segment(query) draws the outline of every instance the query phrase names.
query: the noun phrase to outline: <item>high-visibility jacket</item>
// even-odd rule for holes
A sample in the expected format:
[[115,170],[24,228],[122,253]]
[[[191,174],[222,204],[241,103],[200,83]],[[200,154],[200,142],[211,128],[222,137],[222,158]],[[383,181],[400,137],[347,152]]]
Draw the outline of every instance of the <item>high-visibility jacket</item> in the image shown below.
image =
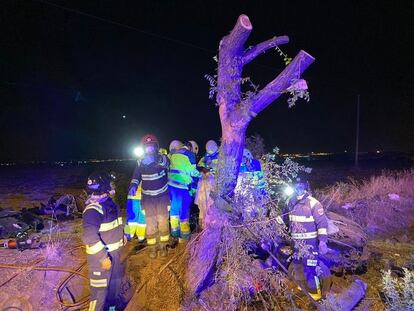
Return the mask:
[[129,195],[128,193],[127,199],[137,200],[141,200],[142,196],[142,186],[140,183],[139,186],[138,186],[136,191],[134,195]]
[[157,155],[155,161],[147,164],[142,160],[138,161],[136,168],[135,168],[131,182],[131,186],[134,185],[138,186],[141,182],[141,189],[142,198],[147,197],[158,197],[167,194],[168,188],[168,173],[169,161],[166,155]]
[[218,151],[212,154],[206,153],[200,160],[198,164],[198,167],[202,169],[204,168],[210,170],[213,174],[216,172],[218,160],[219,153]]
[[91,203],[86,206],[83,212],[83,236],[82,234],[83,241],[86,247],[86,252],[88,256],[93,256],[93,258],[99,260],[107,256],[111,252],[116,251],[123,246],[123,233],[122,218],[118,207],[109,196],[105,201],[98,203]]
[[186,149],[183,148],[171,154],[170,159],[170,168],[168,176],[168,184],[173,187],[183,189],[190,190],[191,184],[193,181],[193,177],[199,177],[200,175],[196,168],[195,157],[193,153]]
[[289,224],[292,240],[306,240],[310,241],[318,239],[320,241],[327,242],[327,233],[328,221],[321,203],[306,192],[303,197],[292,207],[288,215],[289,219]]
[[266,184],[263,172],[261,168],[261,164],[260,163],[257,159],[253,159],[252,161],[247,164],[246,163],[242,163],[239,171],[238,186],[242,185],[242,179],[245,179],[249,181],[249,184],[251,184],[255,186],[255,188],[261,191],[265,191],[266,185]]

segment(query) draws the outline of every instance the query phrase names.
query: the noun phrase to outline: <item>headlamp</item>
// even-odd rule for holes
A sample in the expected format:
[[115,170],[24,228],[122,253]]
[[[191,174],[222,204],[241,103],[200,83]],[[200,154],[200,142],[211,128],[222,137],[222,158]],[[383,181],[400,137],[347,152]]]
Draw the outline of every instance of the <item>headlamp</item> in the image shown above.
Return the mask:
[[294,188],[293,188],[290,186],[286,186],[286,188],[284,190],[284,194],[288,196],[290,196],[295,192]]
[[145,152],[144,153],[144,148],[142,146],[138,146],[134,148],[133,152],[136,157],[138,157],[138,158],[143,156]]

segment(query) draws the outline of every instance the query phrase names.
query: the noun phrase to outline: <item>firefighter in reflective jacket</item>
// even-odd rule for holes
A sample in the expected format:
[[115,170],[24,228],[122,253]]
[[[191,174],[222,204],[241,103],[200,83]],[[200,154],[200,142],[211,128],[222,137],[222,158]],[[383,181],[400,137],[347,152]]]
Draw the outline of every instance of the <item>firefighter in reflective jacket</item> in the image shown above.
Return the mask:
[[190,216],[190,208],[192,199],[190,194],[193,177],[199,177],[200,175],[196,168],[196,163],[195,154],[190,149],[191,144],[186,144],[183,147],[171,154],[170,159],[169,182],[168,182],[170,191],[171,201],[170,219],[171,229],[171,235],[175,238],[179,238],[180,243],[188,240],[190,236],[190,224],[189,220]]
[[289,204],[289,210],[288,214],[289,222],[289,228],[295,252],[293,264],[293,270],[294,276],[298,283],[306,289],[314,300],[320,300],[322,297],[321,284],[321,275],[317,271],[317,267],[322,265],[319,262],[319,255],[323,255],[327,253],[327,233],[328,221],[321,203],[309,194],[307,190],[308,186],[306,182],[300,181],[295,184],[295,192]]
[[110,194],[113,190],[111,184],[111,176],[106,173],[94,173],[87,179],[87,189],[92,193],[86,202],[86,206],[83,212],[83,241],[86,247],[90,284],[90,299],[89,310],[115,310],[117,303],[122,279],[124,272],[123,267],[120,261],[120,251],[124,243],[122,220],[118,206],[112,200]]
[[128,240],[129,240],[137,236],[139,242],[141,243],[145,240],[146,230],[146,220],[144,212],[143,213],[141,204],[142,190],[141,183],[136,190],[135,194],[128,194],[127,201],[127,222],[125,226],[125,234]]
[[168,183],[168,172],[169,162],[168,157],[159,153],[159,144],[157,138],[153,135],[144,135],[142,142],[145,153],[143,158],[139,160],[136,167],[130,184],[129,195],[136,194],[138,187],[141,183],[142,191],[142,196],[141,200],[142,206],[142,210],[145,215],[147,224],[146,229],[146,233],[147,243],[149,247],[149,257],[153,259],[157,257],[158,249],[162,257],[167,256],[167,245],[169,240],[168,211],[169,202]]

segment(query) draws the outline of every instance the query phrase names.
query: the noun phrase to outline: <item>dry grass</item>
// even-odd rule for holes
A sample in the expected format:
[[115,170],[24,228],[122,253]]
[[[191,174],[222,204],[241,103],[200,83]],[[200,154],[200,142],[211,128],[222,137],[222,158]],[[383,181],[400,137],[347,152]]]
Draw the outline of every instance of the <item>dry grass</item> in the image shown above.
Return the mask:
[[[348,183],[338,183],[321,191],[318,195],[326,208],[339,213],[352,219],[366,228],[367,233],[377,235],[387,235],[392,232],[397,232],[409,227],[411,222],[414,218],[414,169],[396,172],[384,172],[379,176],[374,176],[367,180],[359,182],[351,179]],[[399,196],[398,200],[394,200],[389,195],[395,194]]]

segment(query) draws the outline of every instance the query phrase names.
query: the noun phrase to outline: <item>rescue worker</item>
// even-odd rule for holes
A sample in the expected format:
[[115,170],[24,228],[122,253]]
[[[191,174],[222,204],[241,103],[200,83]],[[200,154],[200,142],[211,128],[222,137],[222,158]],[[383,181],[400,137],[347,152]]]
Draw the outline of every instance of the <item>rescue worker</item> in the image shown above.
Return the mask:
[[245,148],[243,151],[243,156],[240,168],[239,175],[240,173],[242,177],[244,173],[245,175],[250,177],[257,188],[264,191],[266,185],[265,184],[264,174],[263,173],[260,162],[256,159],[254,158],[252,154],[249,150]]
[[199,181],[196,195],[195,202],[198,206],[200,211],[199,216],[199,225],[202,230],[206,226],[206,217],[209,207],[213,205],[213,201],[210,194],[214,186],[215,181],[214,177],[216,172],[219,153],[219,149],[217,143],[213,140],[209,140],[206,144],[205,148],[207,153],[199,160],[197,168],[202,172],[202,176]]
[[139,160],[136,167],[130,184],[129,195],[134,195],[137,191],[139,185],[141,184],[142,190],[141,189],[142,196],[141,200],[142,210],[146,218],[146,234],[147,244],[149,248],[149,257],[152,259],[157,258],[158,249],[161,257],[167,256],[167,246],[169,239],[168,212],[169,199],[168,190],[168,171],[169,161],[167,156],[159,154],[159,144],[157,139],[154,135],[148,134],[143,137],[142,142],[145,153],[142,159]]
[[191,144],[187,143],[178,150],[170,154],[169,184],[171,200],[170,218],[171,232],[172,237],[179,238],[180,243],[188,240],[190,236],[190,208],[192,199],[191,196],[191,185],[193,181],[193,177],[199,177],[199,173],[196,168],[195,157],[194,153],[191,150]]
[[191,145],[191,151],[195,154],[196,158],[197,158],[199,151],[199,147],[197,143],[194,140],[190,140],[189,142]]
[[[322,291],[321,284],[324,280],[320,277],[328,277],[324,271],[325,275],[318,275],[316,267],[321,266],[319,255],[323,255],[328,252],[327,241],[327,233],[328,221],[321,203],[309,194],[307,182],[299,181],[295,185],[294,194],[288,205],[289,229],[293,243],[294,251],[293,271],[294,276],[298,283],[306,289],[315,301],[322,299]],[[327,273],[329,274],[329,268]]]
[[170,142],[169,149],[169,155],[168,153],[169,158],[171,157],[172,153],[173,153],[182,148],[183,147],[183,143],[181,141],[177,140],[174,140]]
[[141,206],[142,190],[141,183],[137,188],[135,194],[128,194],[127,201],[127,207],[126,205],[127,213],[127,222],[125,226],[125,234],[128,240],[128,241],[132,239],[136,236],[139,242],[142,243],[144,242],[146,234],[146,218]]
[[[197,157],[199,150],[198,144],[195,141],[191,140],[189,141],[188,141],[187,145],[194,156],[191,156],[190,160],[192,164],[196,164],[197,162]],[[197,189],[199,178],[195,176],[192,177],[193,180],[191,184],[190,190],[190,194],[192,199],[192,203],[193,205]]]
[[159,151],[160,155],[164,155],[167,156],[168,155],[168,151],[164,148],[160,148]]
[[238,205],[242,216],[246,221],[255,219],[266,215],[268,211],[262,201],[264,199],[265,189],[266,185],[263,172],[262,173],[260,162],[254,158],[250,151],[248,149],[244,149],[235,191],[235,196],[234,198]]
[[86,206],[83,212],[83,239],[86,249],[90,282],[90,298],[89,311],[111,310],[115,310],[119,297],[124,270],[120,260],[120,252],[124,242],[122,219],[118,206],[113,201],[110,195],[114,191],[111,185],[111,176],[107,173],[94,173],[87,179],[87,190],[92,193],[86,202]]

